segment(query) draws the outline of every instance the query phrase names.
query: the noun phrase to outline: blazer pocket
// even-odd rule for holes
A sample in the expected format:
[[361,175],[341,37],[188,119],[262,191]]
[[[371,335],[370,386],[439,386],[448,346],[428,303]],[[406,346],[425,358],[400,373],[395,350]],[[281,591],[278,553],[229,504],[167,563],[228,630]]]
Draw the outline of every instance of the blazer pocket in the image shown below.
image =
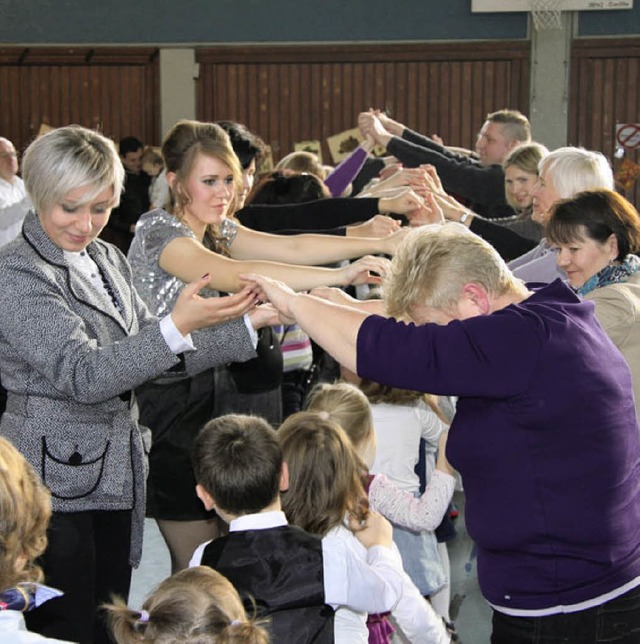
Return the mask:
[[46,437],[42,436],[42,477],[43,481],[50,491],[52,496],[59,499],[73,500],[87,497],[97,489],[103,476],[105,464],[110,445],[110,439],[97,446],[94,441],[85,445],[63,441],[56,441],[55,446],[48,446]]

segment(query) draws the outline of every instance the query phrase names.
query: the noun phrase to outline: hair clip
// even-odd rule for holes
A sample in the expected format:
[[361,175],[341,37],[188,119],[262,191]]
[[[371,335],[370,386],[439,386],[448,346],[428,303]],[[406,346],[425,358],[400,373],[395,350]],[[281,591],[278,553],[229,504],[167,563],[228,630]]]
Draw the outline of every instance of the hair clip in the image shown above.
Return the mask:
[[148,611],[144,610],[140,610],[139,613],[139,621],[143,623],[147,623],[148,622],[150,617]]

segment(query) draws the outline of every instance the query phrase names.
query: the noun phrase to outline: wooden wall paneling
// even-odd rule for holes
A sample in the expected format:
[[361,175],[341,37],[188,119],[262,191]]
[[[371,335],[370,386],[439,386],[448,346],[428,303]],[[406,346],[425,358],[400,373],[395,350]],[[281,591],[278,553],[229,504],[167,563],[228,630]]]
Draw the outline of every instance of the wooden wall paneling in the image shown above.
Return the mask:
[[[342,84],[340,113],[342,118],[342,128],[346,129],[354,126],[354,119],[358,116],[356,115],[348,121],[344,120],[344,115],[348,114],[353,111],[353,107],[355,103],[354,84],[354,64],[350,62],[342,64],[342,76],[343,84]],[[327,163],[333,163],[332,159],[327,159]]]
[[[570,88],[569,141],[573,144],[600,151],[610,159],[615,169],[619,162],[613,156],[616,147],[615,134],[615,123],[640,122],[640,96],[638,88],[640,84],[640,38],[627,38],[622,41],[618,39],[578,39],[573,43]],[[637,180],[634,187],[627,195],[638,207],[640,203],[640,186]],[[626,150],[625,157],[640,164],[640,151]]]
[[302,107],[299,94],[298,89],[291,84],[290,73],[290,69],[291,65],[287,64],[278,69],[274,68],[274,75],[277,80],[277,92],[280,104],[280,119],[278,114],[272,115],[275,120],[278,133],[280,138],[289,131],[297,133],[301,131],[295,125],[293,119],[293,114],[300,111]]
[[447,140],[452,141],[453,133],[457,133],[458,138],[463,134],[463,122],[467,117],[462,112],[462,96],[468,92],[470,89],[462,84],[462,62],[457,61],[451,64],[451,75],[449,79],[449,88],[451,100],[451,105],[450,138]]
[[302,133],[312,131],[311,89],[311,67],[307,62],[302,64],[290,66],[292,77],[292,85],[299,88],[300,96],[300,109],[297,109],[292,125],[295,129],[296,136],[302,136]]
[[[427,133],[438,132],[449,144],[473,146],[476,133],[487,112],[507,106],[518,108],[525,112],[528,108],[529,48],[526,42],[514,41],[506,43],[468,43],[408,44],[317,46],[267,46],[215,47],[198,49],[196,56],[201,72],[197,87],[198,118],[206,120],[229,118],[243,122],[272,145],[275,160],[290,151],[295,141],[327,137],[355,125],[357,113],[370,106],[385,109],[395,118],[419,131]],[[238,98],[236,102],[227,102],[217,94],[220,88],[212,87],[212,79],[219,81],[227,68],[231,70],[236,64],[237,72],[230,73],[223,91]],[[329,150],[323,145],[323,158],[329,159]],[[245,83],[253,75],[257,81]]]
[[[460,105],[460,122],[459,129],[461,141],[467,141],[471,142],[475,141],[478,126],[473,124],[469,117],[473,107],[474,99],[472,91],[473,83],[473,64],[469,61],[463,61],[461,65],[461,82],[464,89],[462,93]],[[469,147],[472,143],[468,143],[465,147]]]
[[0,114],[10,114],[10,118],[2,117],[0,134],[13,140],[17,147],[23,150],[38,132],[42,122],[55,127],[72,123],[99,128],[107,135],[117,140],[123,136],[133,134],[150,143],[159,142],[159,72],[157,50],[153,48],[104,48],[100,49],[55,47],[39,48],[8,47],[0,49]]

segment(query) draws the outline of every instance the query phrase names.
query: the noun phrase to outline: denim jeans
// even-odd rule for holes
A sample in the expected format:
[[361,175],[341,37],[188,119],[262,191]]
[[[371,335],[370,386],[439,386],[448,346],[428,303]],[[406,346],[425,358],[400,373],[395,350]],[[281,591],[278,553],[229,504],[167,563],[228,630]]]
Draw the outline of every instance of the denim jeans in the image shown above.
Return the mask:
[[539,617],[513,617],[494,611],[493,616],[493,631],[490,644],[602,644],[606,643],[627,644],[640,644],[640,586],[619,597],[599,606],[573,613],[561,614]]

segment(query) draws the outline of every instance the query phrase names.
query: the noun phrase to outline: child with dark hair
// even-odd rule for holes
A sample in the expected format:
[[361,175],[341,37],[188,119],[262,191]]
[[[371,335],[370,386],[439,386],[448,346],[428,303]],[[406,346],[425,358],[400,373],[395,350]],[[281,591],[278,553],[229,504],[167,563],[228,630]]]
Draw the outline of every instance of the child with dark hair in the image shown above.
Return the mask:
[[215,510],[229,525],[229,535],[203,544],[195,552],[190,565],[208,565],[224,575],[235,585],[247,607],[254,600],[260,617],[269,615],[271,635],[275,642],[338,642],[334,635],[334,609],[347,606],[356,611],[383,612],[392,609],[400,599],[407,579],[402,569],[401,559],[392,548],[390,524],[379,515],[368,512],[364,527],[354,520],[353,525],[365,556],[355,556],[340,539],[319,537],[289,525],[280,505],[280,490],[288,488],[288,469],[283,459],[276,432],[260,417],[229,415],[212,420],[203,429],[195,442],[194,463],[198,494],[206,508]]

